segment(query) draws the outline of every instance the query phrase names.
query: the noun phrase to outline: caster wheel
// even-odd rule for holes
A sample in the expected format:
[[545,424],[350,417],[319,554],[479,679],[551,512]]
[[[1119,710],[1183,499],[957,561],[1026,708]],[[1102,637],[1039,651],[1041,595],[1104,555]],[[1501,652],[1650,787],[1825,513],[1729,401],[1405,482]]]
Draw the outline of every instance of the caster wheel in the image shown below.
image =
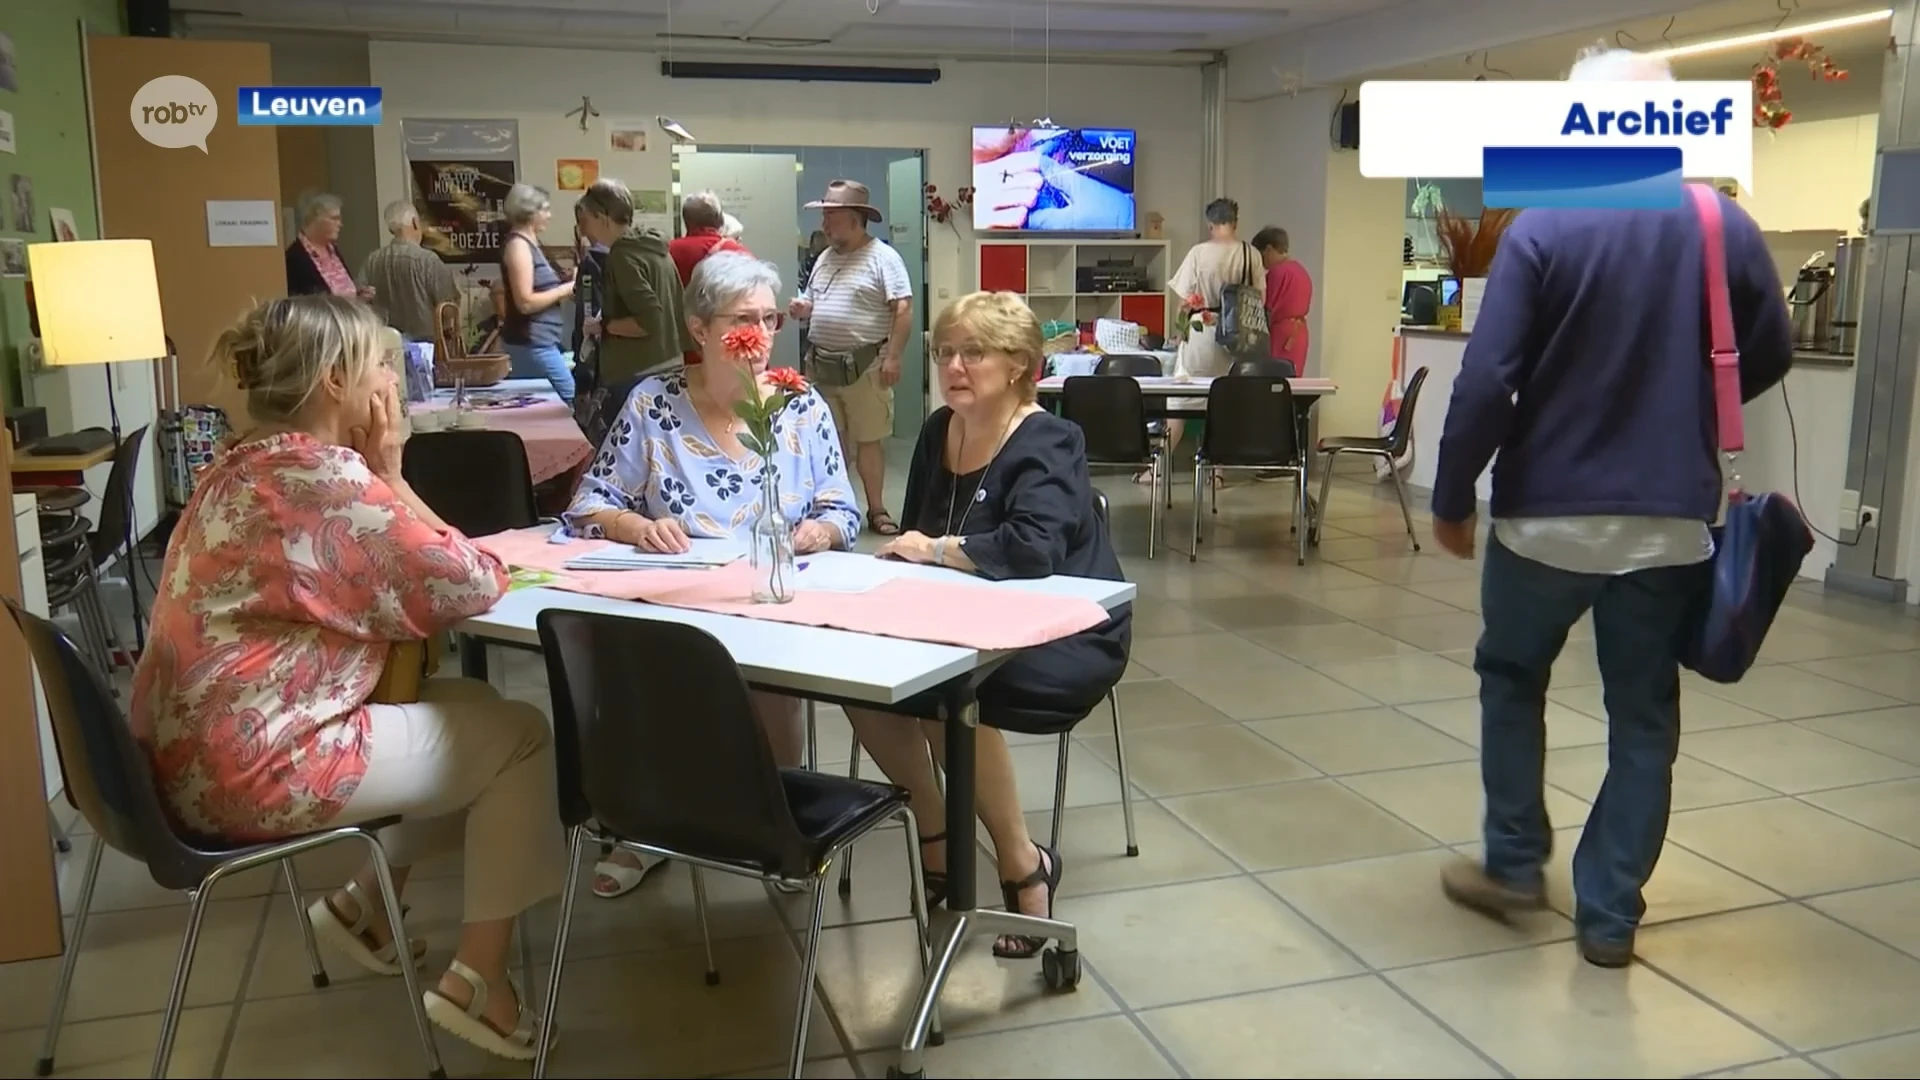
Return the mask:
[[910,1073],[904,1072],[893,1066],[890,1066],[887,1071],[888,1078],[910,1078],[910,1080],[922,1080],[926,1076],[924,1069]]
[[1416,541],[1412,546],[1414,552],[1418,554],[1421,550],[1421,546]]
[[1082,970],[1078,951],[1050,948],[1043,952],[1041,957],[1043,978],[1048,988],[1055,991],[1064,991],[1076,989],[1081,980]]

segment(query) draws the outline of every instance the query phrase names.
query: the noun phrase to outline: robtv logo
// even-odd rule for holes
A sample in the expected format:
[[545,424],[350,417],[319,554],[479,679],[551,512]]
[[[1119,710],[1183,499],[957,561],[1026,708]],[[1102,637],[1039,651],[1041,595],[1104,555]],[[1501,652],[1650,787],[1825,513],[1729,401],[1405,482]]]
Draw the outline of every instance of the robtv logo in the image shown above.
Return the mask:
[[238,93],[237,123],[244,126],[378,126],[382,119],[382,90],[376,87],[240,87]]
[[130,119],[138,134],[149,143],[164,148],[196,147],[208,153],[206,140],[218,121],[219,108],[212,92],[203,84],[193,78],[177,75],[167,75],[150,80],[134,94],[130,107]]
[[1481,177],[1483,204],[1489,207],[1672,208],[1682,205],[1683,177],[1734,180],[1752,189],[1751,85],[1744,82],[1368,82],[1361,89],[1364,124],[1359,167],[1366,177]]

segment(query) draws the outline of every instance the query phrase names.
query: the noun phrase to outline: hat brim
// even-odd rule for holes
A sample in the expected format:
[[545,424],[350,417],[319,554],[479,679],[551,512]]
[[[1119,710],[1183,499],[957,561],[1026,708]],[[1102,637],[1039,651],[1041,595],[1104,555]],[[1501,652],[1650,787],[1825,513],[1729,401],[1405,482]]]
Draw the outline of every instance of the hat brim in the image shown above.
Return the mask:
[[822,201],[814,201],[805,204],[804,208],[810,210],[842,209],[858,211],[871,222],[877,223],[882,221],[881,211],[871,205],[857,204],[850,204]]

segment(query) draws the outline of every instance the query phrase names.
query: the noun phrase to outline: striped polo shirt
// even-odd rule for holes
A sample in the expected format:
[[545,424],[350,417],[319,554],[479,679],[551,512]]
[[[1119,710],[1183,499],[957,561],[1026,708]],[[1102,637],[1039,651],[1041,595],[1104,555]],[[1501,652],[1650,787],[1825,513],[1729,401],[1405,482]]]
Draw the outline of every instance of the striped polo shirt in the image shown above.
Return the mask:
[[808,340],[813,346],[832,352],[845,352],[885,341],[891,334],[893,316],[890,302],[913,297],[912,287],[904,261],[894,248],[874,238],[850,253],[830,248],[822,252],[814,265],[802,295],[814,303],[808,327]]

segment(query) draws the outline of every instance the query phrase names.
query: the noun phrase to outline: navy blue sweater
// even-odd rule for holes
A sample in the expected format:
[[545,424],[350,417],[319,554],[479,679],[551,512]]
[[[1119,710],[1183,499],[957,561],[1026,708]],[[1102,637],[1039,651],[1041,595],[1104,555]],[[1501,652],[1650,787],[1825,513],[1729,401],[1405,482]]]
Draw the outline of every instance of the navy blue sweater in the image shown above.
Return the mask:
[[[1445,422],[1432,498],[1435,519],[1463,521],[1476,510],[1475,481],[1494,454],[1492,513],[1497,517],[1617,515],[1715,519],[1721,492],[1710,368],[1702,233],[1690,201],[1678,209],[1657,211],[1527,210],[1516,218],[1501,242]],[[1790,320],[1777,274],[1756,223],[1723,195],[1725,249],[1744,401],[1784,379],[1792,359]]]

